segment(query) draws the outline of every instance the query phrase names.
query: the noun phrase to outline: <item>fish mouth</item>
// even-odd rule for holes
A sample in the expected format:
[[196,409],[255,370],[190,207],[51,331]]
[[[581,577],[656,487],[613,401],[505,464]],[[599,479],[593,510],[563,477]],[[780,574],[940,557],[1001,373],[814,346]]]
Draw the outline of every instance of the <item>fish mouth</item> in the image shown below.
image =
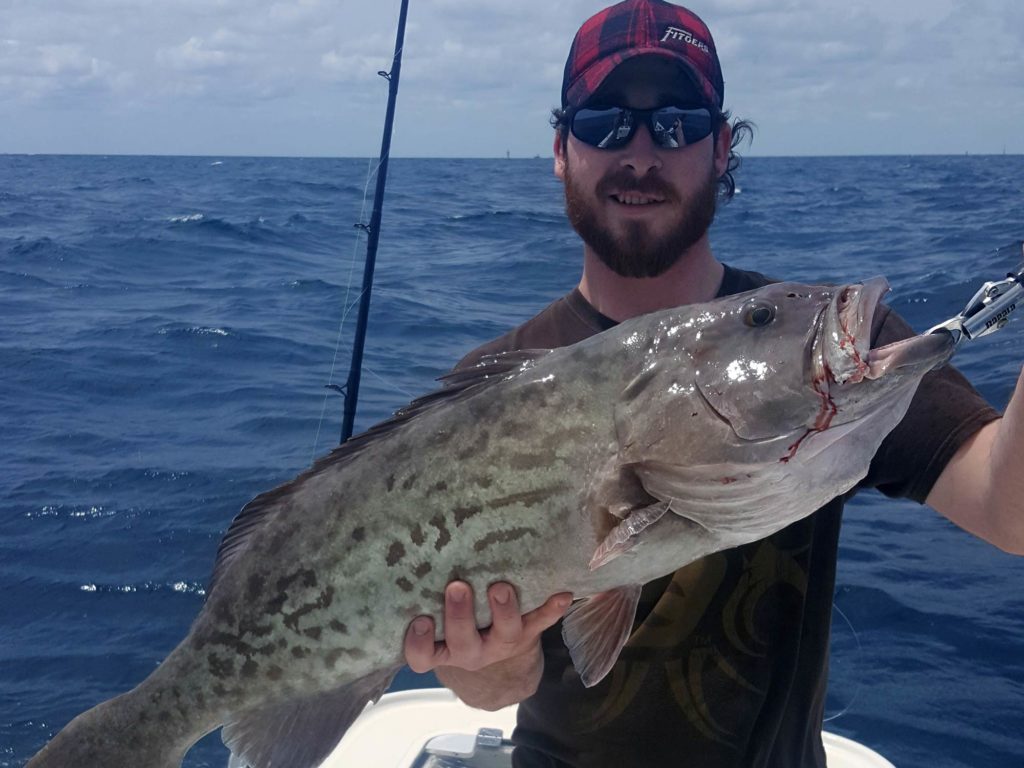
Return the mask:
[[918,335],[875,348],[871,347],[872,327],[882,298],[891,289],[884,277],[875,277],[861,283],[844,286],[836,290],[835,296],[819,317],[814,343],[813,383],[816,391],[823,392],[835,385],[857,384],[865,380],[877,380],[903,369],[911,369],[916,372],[937,367],[949,359],[955,346],[950,334],[932,334]]

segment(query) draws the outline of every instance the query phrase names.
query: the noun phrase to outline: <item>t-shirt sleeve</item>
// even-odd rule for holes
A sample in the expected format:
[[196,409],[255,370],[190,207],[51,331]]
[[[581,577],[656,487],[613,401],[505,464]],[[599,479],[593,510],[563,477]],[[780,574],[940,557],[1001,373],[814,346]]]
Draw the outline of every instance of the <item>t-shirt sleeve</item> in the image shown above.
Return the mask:
[[[948,462],[967,439],[983,426],[999,417],[998,411],[988,404],[960,372],[949,365],[925,375],[904,418],[884,440],[873,460],[862,486],[875,487],[888,496],[909,498],[923,504],[931,489]],[[913,329],[896,313],[886,308],[885,314],[879,313],[881,323],[877,324],[872,346],[880,346],[915,335]]]

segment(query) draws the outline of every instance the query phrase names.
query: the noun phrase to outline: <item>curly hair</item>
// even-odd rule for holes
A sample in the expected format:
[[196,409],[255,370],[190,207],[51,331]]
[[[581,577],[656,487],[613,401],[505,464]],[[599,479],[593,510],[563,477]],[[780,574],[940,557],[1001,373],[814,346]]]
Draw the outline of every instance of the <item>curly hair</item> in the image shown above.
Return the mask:
[[[741,166],[742,159],[736,149],[744,142],[751,143],[757,126],[751,121],[736,118],[731,124],[732,133],[727,167],[719,179],[719,197],[726,201],[731,200],[735,193],[736,185],[734,174]],[[564,150],[568,139],[569,127],[572,115],[570,109],[556,108],[552,110],[551,125],[559,133]],[[723,123],[730,121],[731,113],[727,110],[716,113],[715,125],[713,131],[716,138]]]

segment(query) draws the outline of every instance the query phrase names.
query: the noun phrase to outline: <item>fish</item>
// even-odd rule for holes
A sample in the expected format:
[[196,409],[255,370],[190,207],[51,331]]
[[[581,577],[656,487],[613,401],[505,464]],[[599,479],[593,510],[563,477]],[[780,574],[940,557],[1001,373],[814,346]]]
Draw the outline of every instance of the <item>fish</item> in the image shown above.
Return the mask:
[[220,545],[204,605],[181,643],[136,687],[77,716],[30,761],[27,768],[169,768],[179,765],[193,743],[219,726],[231,753],[254,768],[311,768],[324,760],[368,703],[378,699],[403,663],[403,636],[412,618],[443,613],[444,588],[454,578],[474,587],[478,623],[490,625],[486,588],[498,580],[513,584],[524,612],[556,593],[571,592],[575,599],[563,621],[562,634],[583,684],[593,686],[609,672],[631,630],[642,585],[714,552],[759,540],[808,515],[864,478],[878,445],[903,417],[924,374],[948,361],[954,349],[949,334],[921,335],[872,349],[870,327],[888,286],[883,277],[839,286],[775,283],[751,292],[639,316],[569,347],[498,354],[444,377],[442,386],[327,454],[293,480],[252,499],[231,523]]

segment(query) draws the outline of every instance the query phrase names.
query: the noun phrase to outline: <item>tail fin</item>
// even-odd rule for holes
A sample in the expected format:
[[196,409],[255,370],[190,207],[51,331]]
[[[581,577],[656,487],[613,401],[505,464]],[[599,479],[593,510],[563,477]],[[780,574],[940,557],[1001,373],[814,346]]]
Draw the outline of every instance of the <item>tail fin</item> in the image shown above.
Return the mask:
[[133,700],[136,692],[132,691],[96,706],[77,716],[28,762],[25,768],[139,768],[178,768],[191,742],[186,743],[173,726],[160,728],[158,723],[149,724],[138,719],[139,709]]

